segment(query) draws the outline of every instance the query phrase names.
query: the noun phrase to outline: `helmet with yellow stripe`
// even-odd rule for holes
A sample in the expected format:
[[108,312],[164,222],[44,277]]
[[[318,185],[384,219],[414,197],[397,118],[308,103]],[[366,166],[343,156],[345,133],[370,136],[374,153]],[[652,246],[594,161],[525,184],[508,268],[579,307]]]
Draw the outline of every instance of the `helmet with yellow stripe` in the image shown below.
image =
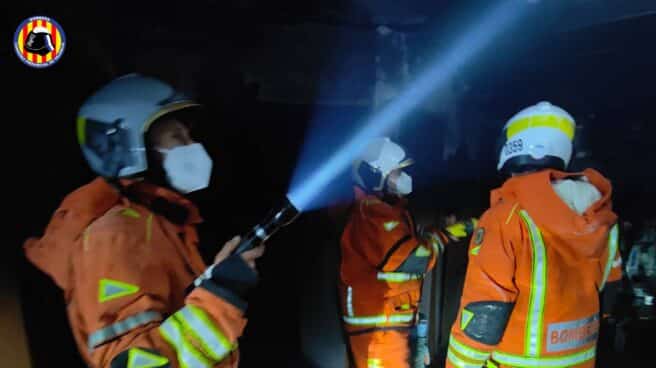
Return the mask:
[[164,115],[194,106],[199,106],[197,103],[175,90],[172,86],[157,79],[134,73],[115,79],[88,97],[79,110],[77,120],[77,137],[84,156],[93,171],[100,176],[110,179],[129,177],[146,171],[148,166],[144,135],[152,123]]
[[576,123],[573,117],[565,110],[548,102],[542,102],[524,109],[511,118],[505,125],[503,131],[503,139],[504,143],[499,154],[498,170],[505,173],[519,173],[546,168],[565,170],[569,164],[572,156],[574,133],[576,129]]

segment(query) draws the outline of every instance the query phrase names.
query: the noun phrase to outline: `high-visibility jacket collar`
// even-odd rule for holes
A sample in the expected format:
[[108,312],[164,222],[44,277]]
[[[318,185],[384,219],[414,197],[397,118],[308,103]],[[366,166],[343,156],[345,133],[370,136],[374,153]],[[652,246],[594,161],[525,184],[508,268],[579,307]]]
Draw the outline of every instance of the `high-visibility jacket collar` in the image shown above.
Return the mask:
[[[180,225],[193,225],[201,223],[203,220],[197,207],[189,200],[180,194],[172,190],[144,181],[126,180],[121,181],[125,187],[125,191],[139,203],[155,210],[154,206],[158,202],[164,201],[175,206],[180,207],[186,211],[184,218],[180,221],[172,221]],[[130,198],[124,198],[124,201],[130,202]]]
[[377,195],[367,192],[360,187],[355,185],[354,192],[356,201],[366,200],[373,201],[379,201],[387,204],[387,205],[401,209],[407,208],[408,201],[406,197],[399,197],[383,196]]

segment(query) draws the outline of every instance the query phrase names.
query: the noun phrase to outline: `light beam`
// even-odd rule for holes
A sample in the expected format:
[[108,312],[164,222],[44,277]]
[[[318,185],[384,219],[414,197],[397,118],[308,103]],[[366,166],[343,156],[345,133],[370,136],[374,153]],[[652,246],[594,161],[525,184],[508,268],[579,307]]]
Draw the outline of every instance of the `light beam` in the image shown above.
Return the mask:
[[389,104],[366,121],[363,128],[337,149],[333,155],[320,164],[318,168],[306,177],[296,170],[288,197],[295,207],[303,211],[319,208],[327,203],[318,200],[328,184],[349,167],[353,159],[359,154],[368,140],[374,137],[388,134],[407,115],[436,91],[447,86],[456,72],[477,55],[516,20],[524,7],[516,1],[503,0],[492,9],[484,13],[481,19],[458,37],[451,48],[439,52],[433,59],[429,68],[422,73]]

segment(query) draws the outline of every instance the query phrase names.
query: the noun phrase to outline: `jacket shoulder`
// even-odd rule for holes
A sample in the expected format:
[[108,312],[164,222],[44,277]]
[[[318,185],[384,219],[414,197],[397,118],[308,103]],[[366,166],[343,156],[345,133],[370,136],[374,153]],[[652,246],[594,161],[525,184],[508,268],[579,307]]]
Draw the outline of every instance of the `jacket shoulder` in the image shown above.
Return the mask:
[[133,236],[137,234],[145,234],[144,229],[152,224],[154,214],[143,207],[137,206],[130,206],[123,204],[117,204],[111,208],[88,226],[94,233],[99,232],[114,232],[118,234],[123,233],[127,235]]
[[489,226],[497,226],[500,228],[515,224],[519,219],[519,212],[521,209],[518,201],[500,200],[491,205],[491,207],[482,215],[479,223],[488,225]]
[[365,219],[396,218],[401,215],[401,211],[397,208],[389,204],[374,196],[368,196],[358,200],[355,205],[355,212],[361,217]]

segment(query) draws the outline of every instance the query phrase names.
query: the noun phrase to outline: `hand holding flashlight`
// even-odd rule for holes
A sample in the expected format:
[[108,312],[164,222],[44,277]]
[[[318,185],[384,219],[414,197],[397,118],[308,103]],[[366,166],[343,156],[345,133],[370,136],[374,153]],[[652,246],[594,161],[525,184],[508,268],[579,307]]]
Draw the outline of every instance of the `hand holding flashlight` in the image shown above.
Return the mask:
[[[217,264],[228,258],[239,245],[241,242],[241,236],[236,236],[230,240],[231,241],[226,242],[222,248],[217,254],[214,259],[214,264]],[[256,267],[255,261],[263,255],[265,251],[265,244],[262,244],[252,249],[247,251],[246,251],[241,254],[242,259],[255,271]]]

